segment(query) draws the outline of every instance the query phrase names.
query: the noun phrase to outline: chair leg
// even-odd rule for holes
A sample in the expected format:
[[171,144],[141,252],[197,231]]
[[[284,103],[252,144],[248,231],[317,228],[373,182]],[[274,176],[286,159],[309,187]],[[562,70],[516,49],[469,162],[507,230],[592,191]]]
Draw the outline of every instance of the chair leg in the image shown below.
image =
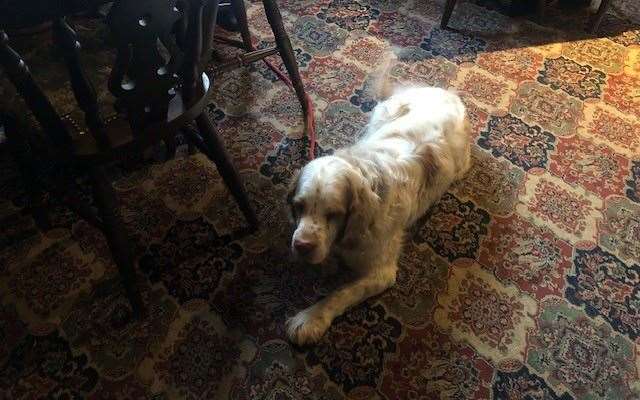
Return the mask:
[[246,51],[251,51],[255,50],[251,38],[246,11],[245,5],[243,0],[231,0],[231,4],[234,15],[238,23],[238,27],[241,35],[244,46]]
[[27,65],[17,52],[12,49],[9,44],[9,39],[6,33],[0,29],[0,64],[10,81],[15,87],[37,120],[41,125],[55,146],[56,150],[67,156],[72,157],[72,139],[64,124],[44,93],[34,80]]
[[175,158],[177,150],[177,142],[175,136],[171,135],[170,135],[163,140],[165,145],[166,150],[165,153],[165,161],[167,161]]
[[0,125],[4,125],[7,138],[7,143],[10,149],[11,154],[18,166],[19,171],[24,181],[28,199],[27,210],[32,216],[38,228],[44,232],[48,231],[51,227],[50,217],[46,208],[46,192],[39,179],[36,166],[36,162],[33,157],[27,138],[25,136],[27,129],[19,124],[18,120],[15,116],[3,113],[0,117]]
[[256,214],[251,206],[242,181],[225,148],[223,142],[217,133],[215,127],[208,116],[204,112],[195,119],[205,146],[205,153],[209,159],[215,163],[220,174],[250,226],[253,229],[257,228],[259,223]]
[[457,1],[458,0],[447,0],[442,16],[440,25],[441,29],[446,29],[448,25],[451,16]]
[[79,43],[76,33],[64,17],[54,21],[53,30],[53,36],[56,44],[64,57],[71,82],[72,89],[79,106],[85,114],[85,121],[91,132],[101,149],[107,150],[110,146],[105,130],[105,123],[100,115],[96,92],[80,62]]
[[131,305],[135,317],[142,318],[146,315],[146,311],[142,299],[137,283],[137,275],[134,267],[135,259],[132,244],[121,217],[118,204],[117,195],[102,169],[98,167],[91,167],[89,172],[91,180],[94,198],[97,207],[102,220],[103,230],[114,261],[118,268],[126,295]]
[[309,122],[310,114],[309,106],[306,100],[306,95],[303,83],[299,72],[296,58],[289,38],[285,30],[281,15],[277,3],[273,0],[263,0],[263,3],[268,22],[274,34],[277,46],[286,69],[291,79],[295,91],[303,111],[305,121],[305,127],[307,127]]
[[588,33],[595,33],[597,32],[604,17],[610,5],[611,0],[602,0],[597,12],[593,17],[591,22],[588,28]]

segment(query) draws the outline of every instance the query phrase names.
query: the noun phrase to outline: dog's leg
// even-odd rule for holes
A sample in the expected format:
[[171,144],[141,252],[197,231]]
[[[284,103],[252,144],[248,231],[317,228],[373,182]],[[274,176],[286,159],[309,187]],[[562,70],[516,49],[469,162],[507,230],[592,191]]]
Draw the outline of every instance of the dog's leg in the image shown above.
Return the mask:
[[301,311],[293,317],[287,320],[286,326],[288,335],[291,341],[299,345],[316,343],[323,335],[332,323],[333,319],[345,312],[348,308],[357,305],[365,300],[382,292],[395,284],[397,268],[397,262],[402,243],[402,237],[400,233],[395,239],[388,242],[392,244],[383,255],[368,257],[373,261],[378,260],[384,262],[370,265],[360,277],[340,288],[309,308]]
[[299,345],[316,343],[323,335],[329,327],[334,318],[340,315],[348,308],[384,291],[395,283],[396,267],[385,268],[383,273],[379,272],[362,277],[344,286],[312,306],[300,312],[287,321],[287,332],[291,341]]

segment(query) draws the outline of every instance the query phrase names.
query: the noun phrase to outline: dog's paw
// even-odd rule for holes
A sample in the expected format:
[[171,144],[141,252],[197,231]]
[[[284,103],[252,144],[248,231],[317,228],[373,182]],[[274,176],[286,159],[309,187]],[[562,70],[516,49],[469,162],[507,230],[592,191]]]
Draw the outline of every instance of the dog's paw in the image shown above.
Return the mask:
[[294,343],[301,346],[303,345],[317,343],[329,327],[331,322],[329,318],[324,317],[317,309],[312,306],[304,310],[299,312],[294,316],[287,320],[286,325],[287,333],[290,340]]

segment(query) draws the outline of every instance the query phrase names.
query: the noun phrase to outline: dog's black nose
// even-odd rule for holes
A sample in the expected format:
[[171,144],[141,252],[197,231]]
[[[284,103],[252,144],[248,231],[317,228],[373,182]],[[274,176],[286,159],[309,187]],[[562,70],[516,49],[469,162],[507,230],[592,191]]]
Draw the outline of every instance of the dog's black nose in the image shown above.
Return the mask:
[[306,255],[312,252],[316,247],[317,246],[313,243],[308,241],[295,239],[294,243],[294,247],[297,252],[302,255]]

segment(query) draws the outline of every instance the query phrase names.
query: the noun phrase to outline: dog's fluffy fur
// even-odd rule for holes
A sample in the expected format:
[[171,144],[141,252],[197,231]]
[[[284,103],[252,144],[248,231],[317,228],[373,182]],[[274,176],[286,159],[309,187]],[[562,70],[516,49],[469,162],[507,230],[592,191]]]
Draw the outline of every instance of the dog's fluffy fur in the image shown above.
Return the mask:
[[[295,180],[288,198],[297,227],[292,238],[292,251],[307,262],[314,264],[322,263],[330,253],[336,254],[357,273],[356,279],[288,320],[287,331],[291,340],[300,345],[317,342],[329,327],[333,319],[347,309],[383,291],[395,283],[398,260],[405,231],[448,189],[452,182],[462,177],[470,166],[469,125],[463,103],[456,94],[439,88],[413,86],[397,89],[374,109],[364,137],[353,146],[339,150],[333,155],[319,158],[306,165]],[[294,243],[302,241],[312,245],[312,251],[298,252]]]

